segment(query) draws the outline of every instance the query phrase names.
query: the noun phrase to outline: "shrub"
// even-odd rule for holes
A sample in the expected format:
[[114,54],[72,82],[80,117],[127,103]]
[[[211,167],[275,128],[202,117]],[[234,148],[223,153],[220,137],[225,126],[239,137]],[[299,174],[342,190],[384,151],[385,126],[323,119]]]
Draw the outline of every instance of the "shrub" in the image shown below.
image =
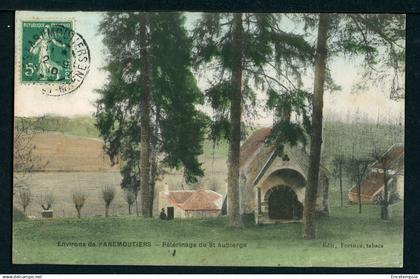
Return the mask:
[[27,207],[30,203],[32,199],[32,195],[29,189],[22,189],[18,191],[19,202],[23,209],[24,214],[26,215],[26,209]]
[[73,202],[77,211],[78,218],[81,218],[81,210],[84,205],[86,200],[86,194],[80,191],[76,191],[74,192],[73,193]]
[[137,195],[131,190],[124,190],[124,198],[128,205],[129,216],[130,215],[132,214],[132,206],[136,200],[137,199]]
[[40,204],[44,211],[45,210],[49,210],[51,209],[54,202],[55,201],[54,196],[52,193],[53,192],[43,192],[45,193],[41,193],[40,200]]
[[111,186],[107,185],[109,186],[105,186],[102,190],[102,196],[105,203],[105,217],[108,217],[109,215],[109,207],[111,203],[115,197],[115,188]]

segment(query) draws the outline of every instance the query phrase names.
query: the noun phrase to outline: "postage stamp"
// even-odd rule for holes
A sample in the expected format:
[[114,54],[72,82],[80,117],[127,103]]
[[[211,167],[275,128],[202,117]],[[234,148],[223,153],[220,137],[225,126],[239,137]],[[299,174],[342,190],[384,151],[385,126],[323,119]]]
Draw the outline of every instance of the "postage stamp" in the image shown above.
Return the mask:
[[22,43],[23,52],[22,55],[22,82],[28,82],[64,83],[70,83],[72,70],[71,39],[72,22],[23,22],[22,32],[23,36]]
[[37,20],[35,21],[23,21],[21,26],[22,30],[21,35],[21,62],[20,79],[23,85],[40,87],[40,93],[51,96],[62,96],[74,92],[82,84],[90,69],[90,53],[88,45],[82,36],[74,31],[72,21],[45,21]]

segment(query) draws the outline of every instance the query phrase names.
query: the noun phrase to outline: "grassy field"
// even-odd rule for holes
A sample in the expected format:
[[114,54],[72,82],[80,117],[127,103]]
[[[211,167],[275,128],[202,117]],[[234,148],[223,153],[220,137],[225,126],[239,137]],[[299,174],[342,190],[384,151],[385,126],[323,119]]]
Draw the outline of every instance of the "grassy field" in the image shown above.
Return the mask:
[[[50,116],[46,116],[38,123],[36,127],[41,129],[46,132],[58,132],[64,134],[88,138],[99,138],[99,132],[95,125],[95,118],[87,116],[70,117]],[[38,118],[32,117],[28,117],[24,118],[20,117],[15,117],[15,121],[16,125],[19,125],[21,120],[34,122]]]
[[[331,217],[319,220],[318,240],[308,241],[302,239],[302,223],[294,223],[258,226],[253,224],[251,217],[246,223],[246,227],[242,229],[232,229],[227,227],[227,219],[223,217],[211,219],[181,219],[170,221],[162,221],[155,219],[143,219],[132,216],[106,218],[102,217],[94,217],[78,219],[70,218],[58,218],[50,220],[31,220],[14,222],[13,263],[87,264],[167,265],[275,266],[387,267],[402,267],[403,243],[402,225],[403,203],[394,206],[394,219],[389,222],[379,221],[379,206],[366,206],[360,216],[357,212],[357,207],[333,208]],[[112,242],[136,242],[138,246],[145,245],[145,247],[118,247],[118,243],[103,245]],[[163,243],[177,242],[196,247],[166,247]],[[235,247],[223,247],[227,243]],[[75,243],[80,246],[76,247],[70,243]],[[204,243],[207,247],[200,247]]]

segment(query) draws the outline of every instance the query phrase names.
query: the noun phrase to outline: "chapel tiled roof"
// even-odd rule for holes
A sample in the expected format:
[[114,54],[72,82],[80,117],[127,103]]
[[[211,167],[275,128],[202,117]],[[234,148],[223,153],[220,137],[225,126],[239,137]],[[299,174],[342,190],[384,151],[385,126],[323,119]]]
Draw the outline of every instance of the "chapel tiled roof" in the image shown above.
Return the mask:
[[245,163],[255,152],[264,142],[267,137],[271,134],[272,129],[270,128],[263,128],[256,131],[250,136],[247,139],[241,146],[240,153],[240,166],[243,166]]

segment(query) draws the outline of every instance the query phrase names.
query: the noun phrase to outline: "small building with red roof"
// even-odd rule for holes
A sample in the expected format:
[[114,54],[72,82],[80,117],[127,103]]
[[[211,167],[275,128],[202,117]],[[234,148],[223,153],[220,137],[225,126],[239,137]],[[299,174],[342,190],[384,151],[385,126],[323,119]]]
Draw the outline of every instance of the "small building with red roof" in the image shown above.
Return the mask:
[[[365,204],[370,204],[375,202],[384,193],[384,172],[386,171],[389,178],[387,185],[389,185],[389,189],[391,193],[397,194],[401,200],[404,196],[404,145],[400,143],[392,145],[383,155],[383,160],[377,161],[371,165],[368,173],[363,180],[360,186],[361,190],[361,202]],[[354,203],[358,203],[358,188],[356,184],[349,192],[348,195],[350,202]],[[383,163],[386,165],[384,169]]]
[[159,210],[164,209],[166,214],[171,215],[175,218],[198,217],[215,217],[220,215],[223,202],[223,196],[215,191],[205,189],[191,190],[181,190],[169,191],[165,189],[159,193]]

